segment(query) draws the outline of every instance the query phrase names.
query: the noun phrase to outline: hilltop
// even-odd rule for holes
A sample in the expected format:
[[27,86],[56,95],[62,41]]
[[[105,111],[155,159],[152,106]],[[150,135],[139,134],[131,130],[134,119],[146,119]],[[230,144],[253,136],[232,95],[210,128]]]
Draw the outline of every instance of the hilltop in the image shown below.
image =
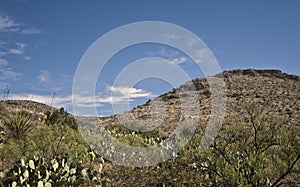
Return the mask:
[[51,111],[56,110],[56,108],[49,106],[45,104],[33,101],[27,100],[0,100],[0,105],[2,105],[6,110],[13,111],[24,110],[33,113],[33,112],[40,113],[44,113],[47,111]]

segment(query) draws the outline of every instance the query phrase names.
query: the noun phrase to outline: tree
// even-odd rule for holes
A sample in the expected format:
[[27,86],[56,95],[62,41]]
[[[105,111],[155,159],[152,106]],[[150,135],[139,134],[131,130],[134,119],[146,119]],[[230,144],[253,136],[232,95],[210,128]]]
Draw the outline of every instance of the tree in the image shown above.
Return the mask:
[[284,185],[289,186],[295,186],[300,184],[299,176],[300,174],[300,154],[299,127],[288,125],[285,120],[275,116],[271,113],[267,114],[256,104],[252,104],[247,108],[248,122],[234,121],[227,121],[223,126],[223,128],[218,136],[207,152],[203,154],[201,168],[207,176],[206,183],[218,186],[272,186],[272,187]]

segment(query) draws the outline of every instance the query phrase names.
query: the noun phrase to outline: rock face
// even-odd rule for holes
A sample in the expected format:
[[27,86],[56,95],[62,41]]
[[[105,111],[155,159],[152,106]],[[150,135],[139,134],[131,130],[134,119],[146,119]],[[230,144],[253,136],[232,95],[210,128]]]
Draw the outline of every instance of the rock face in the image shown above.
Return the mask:
[[[262,106],[266,113],[276,113],[285,118],[292,125],[300,125],[300,77],[295,75],[291,75],[283,73],[279,70],[258,70],[248,69],[246,70],[238,70],[226,71],[221,74],[216,75],[211,78],[224,78],[226,86],[226,108],[225,119],[229,117],[235,117],[241,119],[247,118],[247,113],[245,108],[254,102]],[[199,78],[188,82],[173,90],[158,97],[151,101],[146,102],[144,105],[134,108],[133,110],[109,117],[100,117],[100,123],[105,126],[120,123],[139,123],[139,126],[147,126],[149,130],[157,127],[162,133],[169,133],[176,128],[178,122],[188,119],[194,119],[201,126],[205,127],[211,115],[211,91],[208,82],[206,78]],[[184,106],[198,106],[190,109],[193,110],[200,110],[195,113],[184,115]],[[194,95],[197,95],[197,99],[195,99]]]

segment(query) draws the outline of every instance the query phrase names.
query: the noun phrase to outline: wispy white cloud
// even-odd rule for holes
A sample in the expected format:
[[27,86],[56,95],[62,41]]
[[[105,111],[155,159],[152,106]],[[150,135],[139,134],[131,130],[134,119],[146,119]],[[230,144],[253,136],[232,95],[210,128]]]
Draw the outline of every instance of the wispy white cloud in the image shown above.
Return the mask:
[[16,43],[16,44],[19,49],[24,49],[26,46],[26,44],[19,42]]
[[8,61],[5,59],[0,58],[0,66],[4,66],[8,65]]
[[153,56],[157,56],[165,58],[174,58],[179,56],[180,54],[180,52],[176,50],[169,49],[165,47],[161,47],[159,51],[153,51],[149,52],[149,55]]
[[170,62],[174,64],[181,64],[186,62],[189,60],[184,56],[179,56],[181,57],[171,59],[171,61]]
[[34,27],[29,27],[23,23],[15,21],[15,20],[8,15],[3,13],[1,13],[0,16],[0,32],[16,32],[24,34],[39,34],[43,32],[39,29]]
[[112,86],[108,86],[107,89],[111,94],[109,97],[100,98],[96,99],[101,103],[108,103],[113,104],[126,103],[134,101],[134,99],[139,98],[145,98],[153,96],[154,95],[150,92],[146,92],[145,90],[131,87],[119,86],[120,87]]
[[28,56],[24,56],[24,59],[27,60],[32,60],[32,57]]
[[[2,50],[2,52],[0,48],[0,57],[4,57],[8,55],[22,55],[25,60],[31,60],[32,58],[32,57],[25,54],[25,52],[26,44],[19,42],[18,42],[14,44],[14,46],[7,50]],[[7,62],[9,61],[7,60],[6,60]]]
[[188,58],[179,51],[177,51],[179,50],[169,49],[165,47],[160,47],[162,48],[158,51],[153,52],[149,52],[149,55],[152,56],[159,57],[167,59],[169,63],[176,64],[181,64],[189,62]]
[[42,95],[25,93],[22,93],[18,94],[10,94],[7,99],[20,100],[30,100],[49,105],[53,104],[52,105],[52,106],[58,108],[62,107],[66,108],[70,108],[72,99],[71,95],[65,96],[58,96],[56,95],[53,99],[53,95]]
[[24,48],[27,46],[23,43],[18,42],[14,44],[14,47],[16,48],[12,48],[7,51],[0,51],[0,56],[2,56],[0,59],[0,67],[1,65],[0,72],[0,85],[1,85],[0,89],[3,88],[4,85],[9,85],[9,81],[13,80],[17,80],[23,77],[23,73],[15,72],[15,71],[10,65],[9,58],[8,54],[15,55],[23,55],[24,53]]
[[16,80],[22,77],[23,73],[21,73],[13,71],[11,67],[9,67],[9,63],[6,59],[2,58],[0,58],[0,89],[2,89],[6,86],[9,85],[8,81],[11,80]]
[[2,40],[0,40],[0,47],[4,46],[5,44],[6,43]]
[[178,35],[172,34],[162,34],[161,36],[165,38],[170,39],[176,40],[182,38]]
[[[112,86],[107,86],[107,87],[104,94],[104,92],[102,92],[97,95],[90,97],[92,96],[82,95],[74,95],[73,98],[75,104],[76,102],[76,106],[85,107],[89,107],[93,106],[100,107],[104,105],[102,104],[122,104],[134,101],[134,99],[141,98],[148,98],[153,96],[153,94],[142,89],[133,88],[129,87],[122,86],[118,87]],[[108,95],[107,92],[108,92],[110,93]]]
[[[26,60],[31,60],[30,56],[26,54],[26,44],[22,42],[18,42],[20,38],[25,37],[21,34],[37,34],[42,32],[39,29],[29,26],[17,20],[10,16],[6,13],[0,11],[0,35],[4,35],[0,41],[0,90],[5,86],[10,85],[12,80],[17,80],[27,76],[23,76],[23,73],[16,72],[13,67],[11,62],[16,59],[15,56],[22,57]],[[4,37],[9,36],[11,37]]]
[[130,98],[147,97],[151,96],[152,95],[151,92],[146,92],[145,90],[141,89],[139,89],[131,87],[126,87],[122,86],[118,87],[112,86],[108,86],[107,89],[112,92],[116,94],[118,94],[125,97]]
[[[0,13],[0,34],[1,32],[5,32],[11,34],[13,35],[11,36],[18,36],[18,34],[38,34],[42,32],[42,31],[36,28],[29,28],[24,24],[16,21],[8,15],[4,13]],[[25,50],[26,44],[21,42],[17,42],[13,43],[12,41],[6,41],[0,40],[0,56],[13,55],[23,55],[25,54]],[[27,60],[30,60],[31,58],[32,57],[26,56],[23,57]]]
[[12,71],[8,69],[0,69],[0,80],[3,80],[16,79],[20,78],[23,74],[24,73],[20,73]]
[[98,101],[101,100],[96,96],[91,97],[91,96],[75,95],[73,95],[72,98],[74,103],[76,103],[76,106],[81,107],[99,107],[103,106],[103,102]]
[[51,76],[49,71],[47,71],[43,70],[45,71],[40,71],[40,73],[37,78],[39,79],[37,80],[41,83],[44,83],[50,81],[51,80]]
[[14,48],[8,49],[10,50],[6,53],[10,54],[19,55],[24,54],[24,50],[26,46],[26,44],[18,42],[14,45],[16,45],[16,48]]
[[211,50],[210,52],[209,49],[199,49],[201,50],[196,50],[194,54],[194,58],[196,59],[194,59],[196,63],[205,63],[213,61],[212,57],[213,57]]
[[21,33],[24,34],[40,34],[43,32],[39,29],[35,28],[26,28],[22,30]]
[[56,74],[48,70],[40,70],[36,75],[34,80],[33,78],[33,81],[28,83],[28,87],[35,92],[42,93],[51,93],[55,92],[60,93],[68,93],[71,89],[72,91],[72,86],[73,76],[64,74]]
[[200,41],[196,40],[198,39],[192,38],[188,40],[187,41],[186,45],[189,47],[192,47]]
[[18,31],[20,26],[24,25],[22,23],[17,22],[7,15],[3,14],[0,14],[0,30],[1,32],[10,31]]
[[24,51],[19,49],[13,49],[15,48],[11,49],[7,52],[10,54],[19,55],[24,53]]

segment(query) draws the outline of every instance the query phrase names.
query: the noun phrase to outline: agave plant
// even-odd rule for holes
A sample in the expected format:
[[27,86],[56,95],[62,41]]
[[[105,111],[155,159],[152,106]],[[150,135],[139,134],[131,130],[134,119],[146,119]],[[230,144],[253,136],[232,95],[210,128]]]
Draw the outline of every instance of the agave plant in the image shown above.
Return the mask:
[[28,132],[32,130],[32,124],[30,120],[31,117],[30,114],[24,111],[19,111],[13,116],[4,119],[3,124],[6,129],[11,136],[17,139],[20,139],[24,137]]

